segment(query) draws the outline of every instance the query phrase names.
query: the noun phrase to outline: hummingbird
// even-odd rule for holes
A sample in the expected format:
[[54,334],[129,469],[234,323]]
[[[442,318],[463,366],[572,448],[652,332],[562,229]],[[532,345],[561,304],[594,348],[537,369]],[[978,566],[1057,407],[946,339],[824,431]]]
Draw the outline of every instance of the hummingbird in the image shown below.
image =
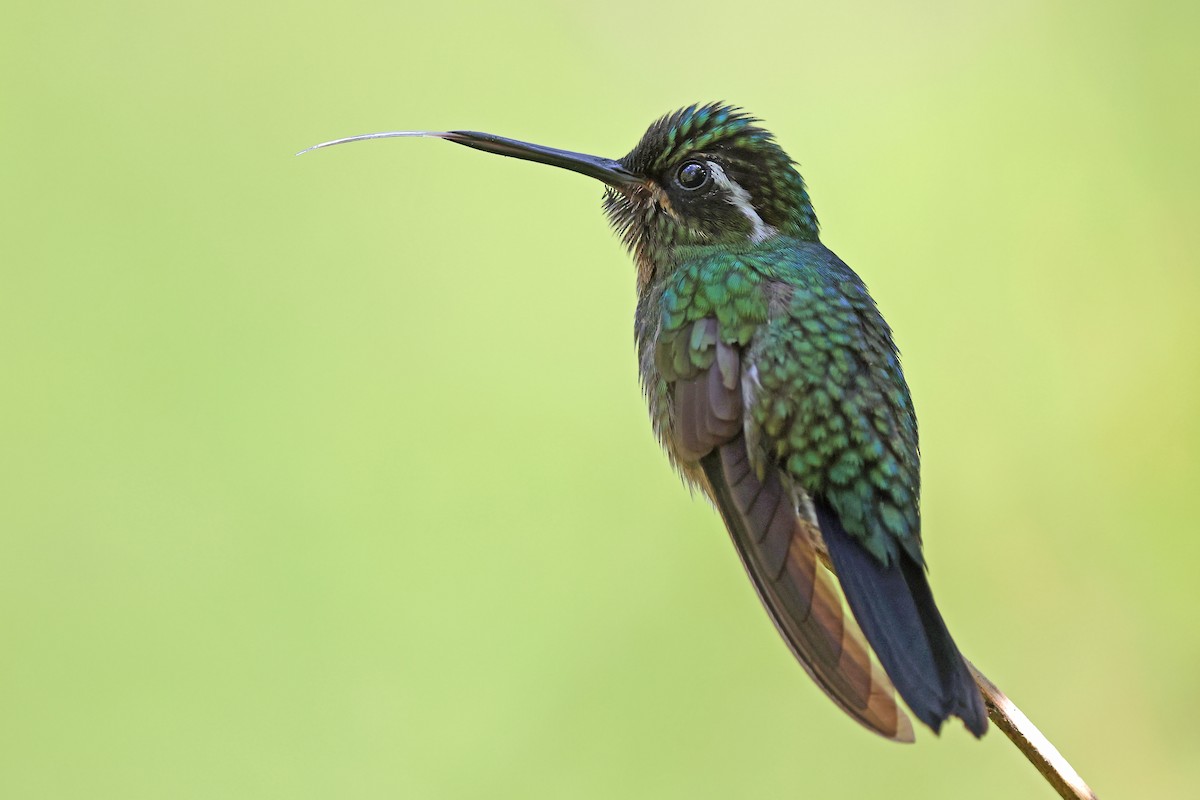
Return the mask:
[[391,131],[333,140],[310,149],[375,138],[436,137],[485,152],[556,166],[605,183],[603,208],[636,265],[635,338],[642,384],[655,434],[684,481],[705,493],[721,514],[746,572],[775,626],[804,670],[847,715],[886,739],[914,741],[912,723],[896,698],[935,733],[953,716],[978,738],[988,725],[983,698],[933,599],[922,548],[917,420],[892,333],[860,277],[823,244],[807,187],[793,161],[757,119],[735,107],[716,103],[692,105],[656,120],[629,154],[614,160],[472,131]]

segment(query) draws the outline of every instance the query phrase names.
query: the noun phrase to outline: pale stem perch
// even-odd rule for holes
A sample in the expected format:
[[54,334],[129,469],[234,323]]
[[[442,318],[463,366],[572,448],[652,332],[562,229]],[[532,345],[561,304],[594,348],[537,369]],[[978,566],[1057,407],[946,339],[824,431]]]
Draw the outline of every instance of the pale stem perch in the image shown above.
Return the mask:
[[1052,744],[1004,693],[968,660],[967,665],[984,697],[989,717],[1025,756],[1064,800],[1097,800],[1096,795]]

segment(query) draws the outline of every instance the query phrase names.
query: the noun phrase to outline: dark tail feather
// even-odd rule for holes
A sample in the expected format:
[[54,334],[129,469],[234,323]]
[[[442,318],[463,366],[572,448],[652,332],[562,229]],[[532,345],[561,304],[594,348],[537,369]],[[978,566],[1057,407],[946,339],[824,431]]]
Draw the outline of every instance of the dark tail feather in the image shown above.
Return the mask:
[[975,736],[982,736],[988,726],[982,697],[935,604],[924,571],[902,548],[891,566],[885,566],[845,531],[836,513],[822,500],[813,500],[821,531],[851,610],[894,685],[915,715],[937,733],[947,717],[958,716]]

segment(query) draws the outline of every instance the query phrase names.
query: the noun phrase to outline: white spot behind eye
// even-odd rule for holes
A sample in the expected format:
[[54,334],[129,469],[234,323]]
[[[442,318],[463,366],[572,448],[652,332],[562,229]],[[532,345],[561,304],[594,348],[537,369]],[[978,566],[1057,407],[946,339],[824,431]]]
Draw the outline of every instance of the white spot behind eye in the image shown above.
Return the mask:
[[735,181],[728,177],[720,165],[711,161],[705,162],[713,175],[714,182],[728,194],[728,202],[736,207],[747,219],[751,223],[752,229],[748,240],[752,243],[759,243],[776,234],[777,230],[772,226],[766,224],[759,215],[753,205],[749,193]]

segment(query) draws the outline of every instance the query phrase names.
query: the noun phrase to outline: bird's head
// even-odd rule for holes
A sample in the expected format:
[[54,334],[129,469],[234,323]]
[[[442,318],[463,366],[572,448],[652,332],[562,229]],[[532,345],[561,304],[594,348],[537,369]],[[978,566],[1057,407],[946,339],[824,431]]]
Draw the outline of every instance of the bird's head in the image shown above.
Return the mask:
[[688,245],[719,245],[728,247],[763,242],[780,233],[804,239],[817,239],[818,225],[803,179],[769,132],[754,124],[758,121],[733,107],[712,104],[703,106],[691,106],[661,118],[650,126],[636,147],[618,163],[641,180],[634,186],[611,185],[605,196],[605,208],[611,222],[635,254],[641,271],[654,267],[652,262],[668,260],[673,249]]
[[814,240],[818,237],[818,224],[803,181],[793,163],[768,131],[754,124],[758,121],[730,105],[692,105],[655,121],[630,153],[618,160],[561,150],[474,131],[401,131],[355,136],[314,146],[321,147],[364,139],[415,136],[437,137],[483,151],[556,166],[598,179],[608,186],[603,202],[610,221],[637,259],[642,286],[649,281],[659,263],[670,262],[677,248],[710,245],[733,247],[764,242],[778,234]]

